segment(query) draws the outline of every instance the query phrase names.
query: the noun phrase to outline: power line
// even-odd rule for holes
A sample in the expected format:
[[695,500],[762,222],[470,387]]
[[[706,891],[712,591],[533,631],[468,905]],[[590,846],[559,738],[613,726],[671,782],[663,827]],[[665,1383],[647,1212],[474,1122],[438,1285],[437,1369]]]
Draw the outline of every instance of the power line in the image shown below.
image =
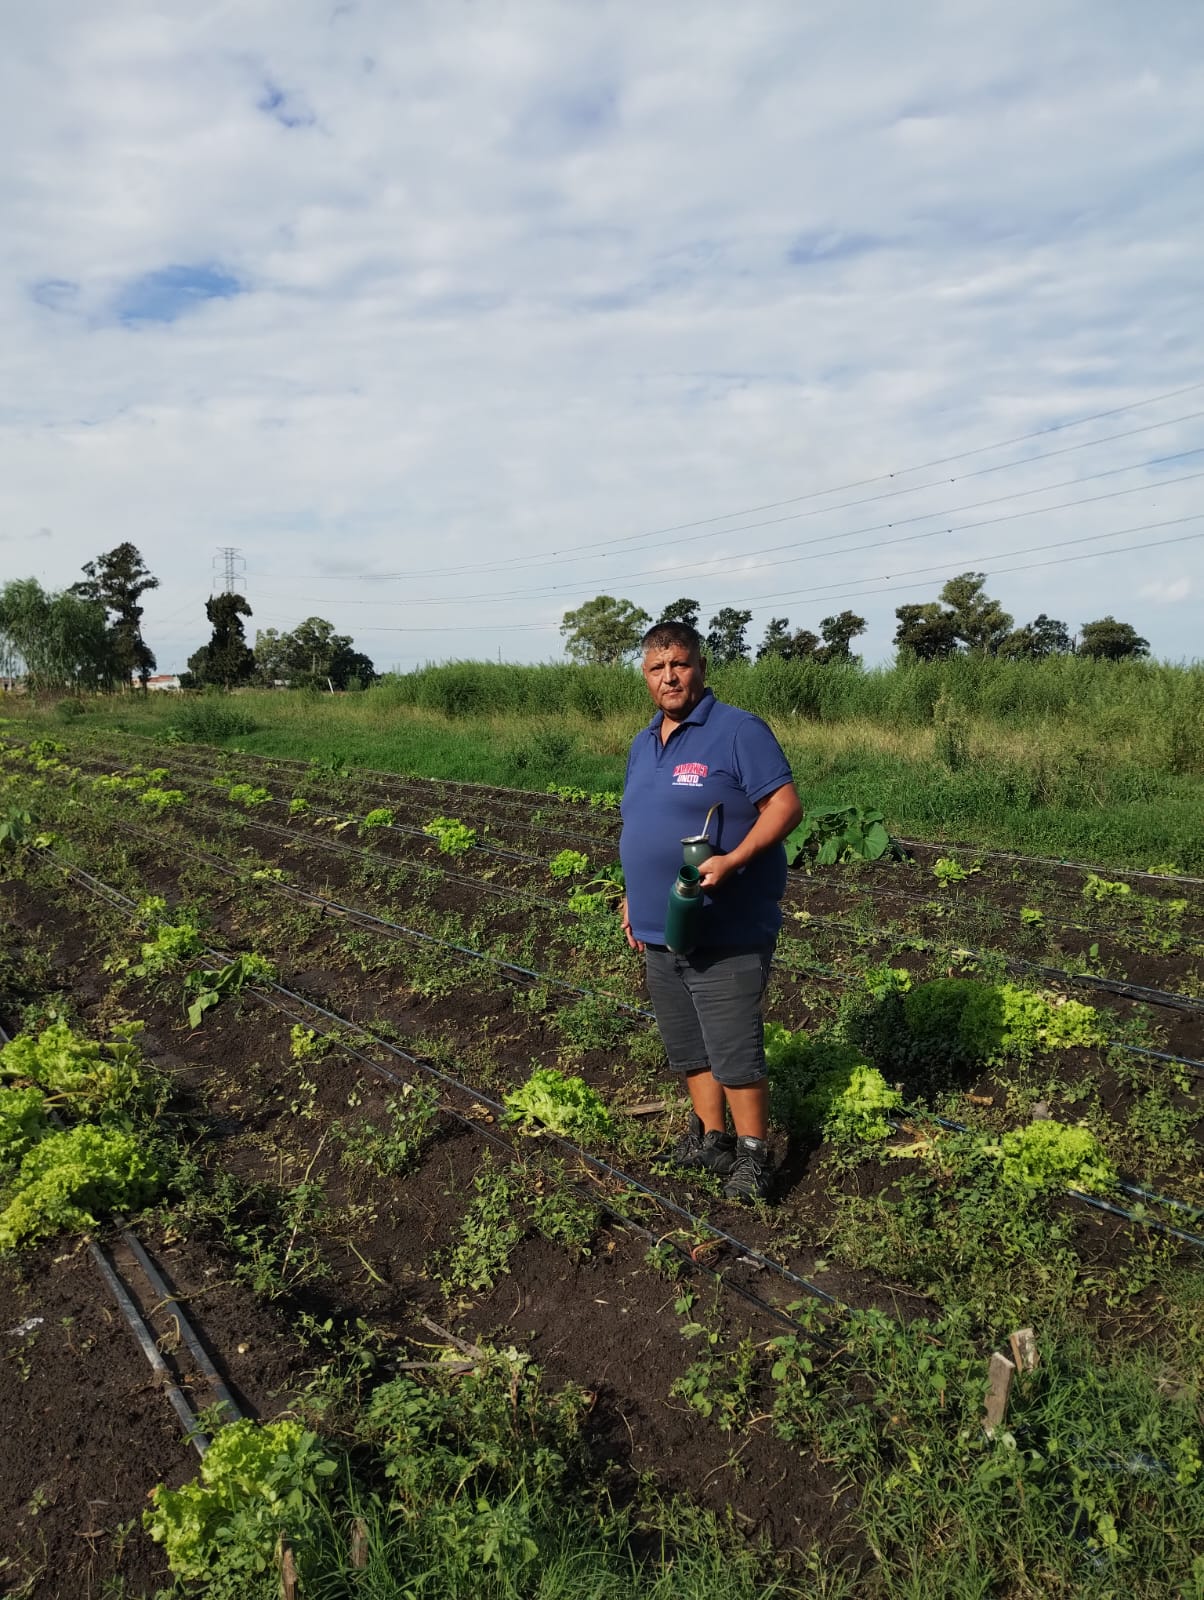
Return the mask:
[[[895,480],[899,476],[944,465],[1147,406],[1204,387],[1203,380],[1127,406],[1105,411],[902,469],[773,502],[580,546],[574,555],[552,550],[527,555],[519,560],[496,560],[435,569],[414,569],[356,574],[297,574],[299,581],[311,576],[322,581],[354,582],[411,579],[416,577],[459,576],[468,571],[519,570],[527,566],[546,564],[551,558],[563,563],[584,559],[588,553],[681,532],[687,532],[732,519]],[[882,493],[740,527],[714,530],[717,536],[806,517],[832,513],[1031,464],[1199,418],[1204,411],[1194,412],[1050,451],[919,484],[896,488]]]
[[[967,532],[1008,522],[1106,502],[1128,495],[1199,480],[1204,472],[1198,472],[1122,489],[1112,490],[1100,495],[1075,498],[1052,505],[1035,507],[969,523],[945,525],[888,539],[875,539],[863,545],[843,545],[839,551],[823,551],[813,554],[742,566],[739,575],[768,566],[781,567],[807,561],[873,550],[948,534]],[[536,590],[490,591],[444,598],[427,597],[407,598],[406,605],[459,605],[466,603],[510,604],[517,600],[533,601],[557,598],[567,585],[555,585]],[[741,558],[830,543],[936,516],[943,513],[926,513],[894,523],[873,525],[837,534],[826,534],[814,539],[743,552]],[[983,507],[1038,493],[1050,492],[1061,485],[1050,485],[1038,490],[1027,490],[978,502]],[[626,582],[649,578],[663,580],[666,574],[660,569],[647,569],[639,572],[618,575],[619,581]],[[340,604],[362,606],[397,605],[395,600],[368,600],[348,599]],[[711,572],[693,572],[690,577],[696,583],[717,575]],[[1101,478],[1134,468],[1108,469],[1094,476]],[[1179,458],[1202,453],[1202,448],[1179,453]],[[294,597],[307,602],[319,597]],[[721,558],[713,558],[708,564],[713,565]],[[1088,537],[1109,537],[1113,535],[1092,535]],[[974,509],[969,505],[958,510]]]
[[[1099,550],[1009,567],[984,569],[983,576],[992,577],[1043,569],[1047,567],[1159,548],[1200,540],[1204,535],[1202,531],[1157,541],[1145,541],[1109,550]],[[1083,540],[1066,541],[1056,546],[1035,546],[1030,549],[1065,548],[1075,544],[1179,525],[1204,518],[1203,512],[1192,516],[1119,530],[1109,534],[1086,536]],[[839,587],[835,584],[765,596],[745,597],[740,600],[726,599],[728,605],[767,609],[781,600],[817,595],[823,587]],[[848,591],[824,597],[821,603],[826,606],[843,599],[857,600],[876,594],[894,594],[902,590],[928,587],[928,583],[899,584],[891,582],[877,589]],[[386,633],[463,633],[463,622],[437,627],[399,627],[371,625],[363,630],[365,634]],[[488,632],[511,631],[559,630],[560,624],[550,620],[546,623],[507,624],[489,625]],[[944,571],[956,563],[951,561],[929,568],[913,569],[893,576],[900,577]],[[1014,551],[977,559],[984,561],[1003,560],[1026,551]],[[876,581],[866,578],[863,583]]]

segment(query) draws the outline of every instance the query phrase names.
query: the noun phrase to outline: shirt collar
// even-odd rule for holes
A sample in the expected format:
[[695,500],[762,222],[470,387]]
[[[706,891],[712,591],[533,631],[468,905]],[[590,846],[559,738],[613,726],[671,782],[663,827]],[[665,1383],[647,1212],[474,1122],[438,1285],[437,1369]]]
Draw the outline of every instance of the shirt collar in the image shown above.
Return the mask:
[[[714,692],[708,687],[698,703],[688,715],[677,726],[696,725],[705,725],[716,702]],[[659,731],[663,725],[664,712],[658,709],[648,725],[648,731]]]

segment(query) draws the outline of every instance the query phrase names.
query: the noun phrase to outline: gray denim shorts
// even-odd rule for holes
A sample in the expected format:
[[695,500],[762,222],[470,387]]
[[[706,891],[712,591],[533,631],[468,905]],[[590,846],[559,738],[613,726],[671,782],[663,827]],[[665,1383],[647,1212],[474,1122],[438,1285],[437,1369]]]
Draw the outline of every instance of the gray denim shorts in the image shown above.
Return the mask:
[[709,1068],[716,1081],[730,1088],[746,1087],[766,1077],[762,1006],[774,949],[774,943],[761,947],[710,947],[683,957],[659,946],[646,947],[646,977],[658,1026],[672,1069],[686,1074]]

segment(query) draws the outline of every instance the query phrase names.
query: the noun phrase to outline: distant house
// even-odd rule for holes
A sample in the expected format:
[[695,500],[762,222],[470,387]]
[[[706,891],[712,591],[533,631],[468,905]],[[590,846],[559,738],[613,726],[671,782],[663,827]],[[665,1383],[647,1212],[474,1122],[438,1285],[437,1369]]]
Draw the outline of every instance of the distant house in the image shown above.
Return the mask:
[[12,676],[0,675],[0,693],[25,693],[24,679]]
[[179,676],[175,674],[160,674],[150,676],[147,681],[147,689],[151,691],[179,691],[181,687]]

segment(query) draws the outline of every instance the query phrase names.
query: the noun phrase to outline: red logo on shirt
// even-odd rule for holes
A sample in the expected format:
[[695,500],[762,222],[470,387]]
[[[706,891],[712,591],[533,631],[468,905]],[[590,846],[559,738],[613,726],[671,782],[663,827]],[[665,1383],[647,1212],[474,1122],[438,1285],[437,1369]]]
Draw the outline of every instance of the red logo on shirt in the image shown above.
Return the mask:
[[682,786],[695,787],[700,785],[702,781],[708,774],[708,765],[695,762],[690,762],[677,765],[673,771],[673,786]]

